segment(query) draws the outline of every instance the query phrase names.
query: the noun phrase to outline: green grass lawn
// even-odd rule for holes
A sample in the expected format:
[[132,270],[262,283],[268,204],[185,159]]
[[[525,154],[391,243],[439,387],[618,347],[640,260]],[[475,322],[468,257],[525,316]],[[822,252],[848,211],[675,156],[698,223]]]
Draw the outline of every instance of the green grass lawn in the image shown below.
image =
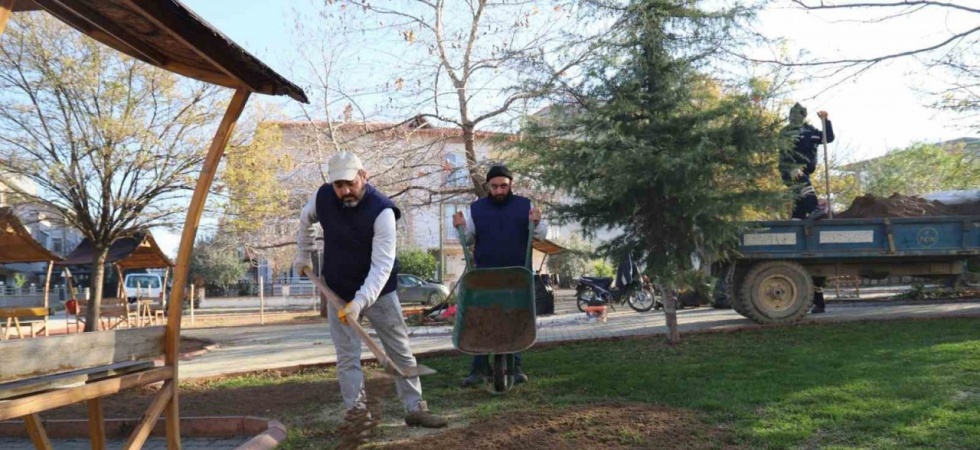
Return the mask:
[[[947,319],[778,328],[725,334],[685,335],[680,346],[668,347],[659,336],[646,339],[572,344],[525,353],[525,369],[532,381],[504,396],[492,396],[482,390],[457,387],[468,367],[468,357],[441,357],[421,361],[440,372],[423,380],[423,390],[432,410],[454,415],[457,420],[482,421],[506,412],[591,403],[629,402],[681,408],[696,412],[707,424],[732,430],[732,444],[747,448],[890,448],[980,449],[980,321],[973,319]],[[323,428],[327,415],[339,416],[338,405],[309,405],[304,412],[281,418],[292,431],[284,449],[327,448],[333,436]],[[288,377],[236,379],[221,382],[231,389],[237,385],[290,382]],[[333,371],[295,376],[304,379],[332,379]],[[385,411],[397,415],[398,402],[388,399]],[[324,413],[322,408],[332,408],[333,414]]]

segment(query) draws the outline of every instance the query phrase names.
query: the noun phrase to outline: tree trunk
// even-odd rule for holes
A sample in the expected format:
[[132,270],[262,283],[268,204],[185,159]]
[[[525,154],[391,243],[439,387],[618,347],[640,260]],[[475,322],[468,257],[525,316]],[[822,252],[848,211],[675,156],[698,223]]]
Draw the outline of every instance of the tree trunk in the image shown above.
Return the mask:
[[105,271],[104,272],[106,258],[108,253],[108,246],[102,247],[96,245],[93,260],[90,280],[91,296],[89,300],[89,306],[86,310],[86,315],[85,332],[98,331],[99,327],[101,303],[103,295],[103,286]]
[[676,310],[677,310],[677,293],[675,289],[669,288],[664,291],[664,305],[665,319],[668,329],[668,344],[675,345],[680,342]]

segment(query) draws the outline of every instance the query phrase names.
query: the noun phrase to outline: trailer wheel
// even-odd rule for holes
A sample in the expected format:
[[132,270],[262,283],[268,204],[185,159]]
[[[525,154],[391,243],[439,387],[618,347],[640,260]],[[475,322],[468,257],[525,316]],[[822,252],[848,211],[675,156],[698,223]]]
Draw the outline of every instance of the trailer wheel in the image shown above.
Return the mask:
[[736,268],[731,280],[725,287],[727,297],[732,309],[741,315],[747,317],[745,310],[743,307],[744,302],[740,301],[739,298],[742,294],[741,291],[741,287],[744,283],[744,279],[746,272],[746,270],[742,268]]
[[813,303],[813,281],[807,270],[797,263],[785,261],[770,261],[758,263],[751,268],[740,285],[740,295],[735,299],[736,311],[757,323],[764,324],[791,323],[799,320],[806,315]]

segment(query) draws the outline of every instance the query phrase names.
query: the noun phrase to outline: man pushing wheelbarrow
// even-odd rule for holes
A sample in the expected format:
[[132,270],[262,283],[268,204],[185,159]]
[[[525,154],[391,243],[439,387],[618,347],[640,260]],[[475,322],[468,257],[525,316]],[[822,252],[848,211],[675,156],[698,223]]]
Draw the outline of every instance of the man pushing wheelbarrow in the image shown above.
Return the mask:
[[[531,238],[545,239],[548,227],[528,198],[516,195],[512,191],[513,177],[508,169],[503,165],[491,167],[486,178],[490,195],[472,203],[468,211],[458,212],[453,219],[453,225],[459,230],[467,261],[468,271],[459,282],[459,301],[454,342],[461,351],[474,354],[469,375],[463,381],[463,387],[481,385],[492,375],[495,384],[493,392],[501,392],[509,388],[502,376],[515,385],[529,380],[522,370],[522,362],[519,351],[532,345],[536,337],[533,275],[530,270]],[[471,263],[467,246],[474,245],[473,260]],[[487,353],[493,353],[495,362],[492,366]]]

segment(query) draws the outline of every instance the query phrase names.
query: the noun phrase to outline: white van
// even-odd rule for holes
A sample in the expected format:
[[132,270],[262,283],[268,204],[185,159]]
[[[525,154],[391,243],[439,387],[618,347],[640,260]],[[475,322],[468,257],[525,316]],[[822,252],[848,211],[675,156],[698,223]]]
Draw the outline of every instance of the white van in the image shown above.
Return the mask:
[[163,281],[160,275],[145,273],[134,273],[125,275],[124,284],[124,291],[125,297],[131,301],[135,301],[136,297],[145,298],[160,299],[162,291]]

